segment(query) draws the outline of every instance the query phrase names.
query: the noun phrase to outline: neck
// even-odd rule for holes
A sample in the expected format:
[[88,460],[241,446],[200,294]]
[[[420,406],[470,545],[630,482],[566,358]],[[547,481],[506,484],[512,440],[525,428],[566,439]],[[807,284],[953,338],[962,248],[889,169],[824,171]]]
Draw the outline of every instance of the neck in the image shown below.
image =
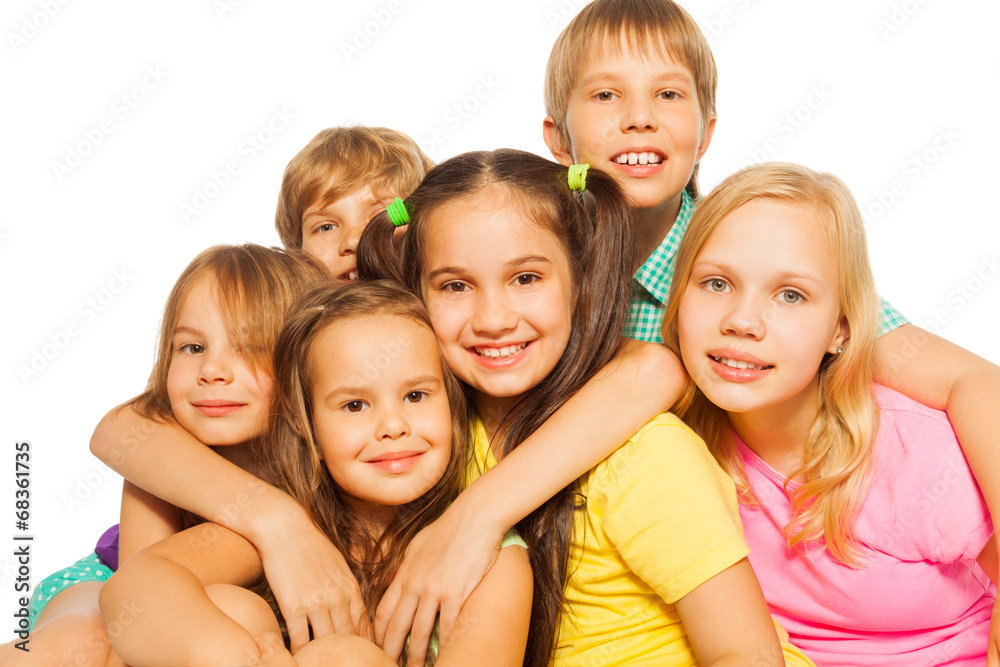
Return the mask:
[[244,443],[238,445],[216,446],[211,448],[217,453],[225,459],[241,468],[242,469],[255,474],[253,467],[253,458],[249,444]]
[[499,460],[501,456],[503,435],[500,431],[501,426],[520,397],[494,397],[476,392],[473,400],[477,413],[482,421],[495,457]]
[[815,380],[812,391],[806,391],[784,403],[756,411],[739,413],[729,411],[728,416],[735,431],[747,446],[765,462],[780,473],[798,483],[804,480],[791,476],[801,465],[806,444],[819,410],[819,397],[818,380]]
[[659,207],[646,209],[637,209],[639,223],[637,231],[636,246],[638,253],[636,270],[653,253],[667,235],[676,221],[682,204],[683,192],[673,199],[669,200]]
[[389,526],[396,514],[396,507],[377,504],[372,502],[348,496],[345,494],[347,502],[351,504],[358,516],[373,539],[378,539]]

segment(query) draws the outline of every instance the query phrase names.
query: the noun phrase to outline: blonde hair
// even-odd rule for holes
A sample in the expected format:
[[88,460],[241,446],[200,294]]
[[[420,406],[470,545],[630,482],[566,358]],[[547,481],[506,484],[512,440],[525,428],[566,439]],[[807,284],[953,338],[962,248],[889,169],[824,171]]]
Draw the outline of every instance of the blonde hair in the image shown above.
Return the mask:
[[[573,19],[556,40],[546,67],[544,97],[546,114],[553,118],[556,131],[566,144],[570,143],[565,126],[569,100],[580,73],[581,66],[598,50],[620,55],[625,43],[633,53],[664,53],[676,62],[686,65],[694,78],[701,118],[701,136],[705,135],[716,106],[717,70],[710,47],[697,23],[684,9],[670,0],[597,0],[588,5]],[[693,198],[699,197],[697,182],[698,165],[696,163],[686,189]]]
[[[737,208],[753,200],[768,199],[812,205],[837,261],[840,279],[839,300],[851,334],[839,355],[826,354],[819,368],[820,408],[805,444],[801,466],[788,479],[800,476],[806,481],[791,494],[792,517],[784,532],[790,548],[822,539],[833,558],[852,567],[862,567],[862,551],[854,535],[854,524],[870,480],[871,446],[878,429],[878,407],[872,390],[874,350],[878,327],[878,298],[869,262],[863,222],[855,200],[843,182],[831,174],[814,172],[797,164],[767,163],[752,166],[729,177],[701,202],[690,223],[679,249],[673,282],[662,330],[668,348],[680,355],[677,324],[679,308],[695,262],[718,225]],[[691,381],[674,410],[703,437],[722,466],[734,477],[744,503],[755,504],[726,413],[709,401]]]
[[210,282],[228,328],[229,337],[243,353],[251,369],[258,374],[271,375],[271,356],[287,310],[297,295],[316,282],[329,280],[328,273],[314,261],[303,255],[253,244],[214,246],[202,252],[185,268],[168,296],[161,322],[153,373],[146,391],[130,401],[136,411],[153,420],[173,420],[167,389],[167,377],[172,357],[173,336],[184,304],[192,289],[203,281]]
[[[302,220],[305,210],[316,203],[329,204],[367,184],[376,198],[405,197],[417,187],[425,173],[435,165],[408,135],[388,128],[356,125],[348,127],[335,127],[322,130],[291,160],[284,171],[275,218],[275,226],[284,247],[288,249],[300,249],[302,245]],[[334,175],[338,177],[332,186],[329,182]]]

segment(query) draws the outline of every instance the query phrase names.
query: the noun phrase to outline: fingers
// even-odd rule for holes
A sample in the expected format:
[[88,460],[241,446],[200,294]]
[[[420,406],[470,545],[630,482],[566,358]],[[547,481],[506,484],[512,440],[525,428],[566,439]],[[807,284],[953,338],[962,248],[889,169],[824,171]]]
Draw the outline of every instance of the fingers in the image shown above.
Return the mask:
[[377,607],[374,617],[374,627],[375,643],[380,646],[383,646],[389,621],[393,616],[400,599],[402,590],[399,581],[399,574],[390,585],[384,594]]
[[308,619],[303,608],[299,613],[293,614],[287,614],[282,610],[285,620],[291,646],[291,650],[293,654],[298,652],[301,648],[307,644],[309,640],[309,630]]
[[424,664],[430,638],[438,613],[438,602],[434,600],[421,604],[413,620],[412,628],[409,634],[408,667],[420,667]]
[[439,644],[443,645],[451,633],[454,629],[463,605],[463,602],[450,599],[446,599],[441,601],[441,606],[439,616]]
[[372,622],[366,608],[363,604],[359,604],[351,607],[351,613],[354,623],[354,630],[356,635],[374,643],[375,636]]
[[414,596],[406,596],[401,598],[386,625],[383,639],[382,648],[393,660],[397,660],[401,654],[414,619],[417,610],[418,598]]

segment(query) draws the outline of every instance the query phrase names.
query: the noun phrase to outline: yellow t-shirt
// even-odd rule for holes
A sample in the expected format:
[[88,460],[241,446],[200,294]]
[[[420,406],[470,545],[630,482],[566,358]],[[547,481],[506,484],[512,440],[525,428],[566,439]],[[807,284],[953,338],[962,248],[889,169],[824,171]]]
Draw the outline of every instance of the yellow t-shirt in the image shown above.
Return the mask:
[[[744,558],[749,551],[743,538],[734,483],[720,468],[701,439],[673,414],[661,414],[638,431],[627,443],[581,478],[581,492],[587,497],[586,508],[575,515],[566,594],[554,664],[568,667],[576,665],[698,665],[674,603],[710,578]],[[476,423],[474,458],[467,471],[468,484],[496,463],[481,422]],[[812,664],[792,661],[788,664]]]

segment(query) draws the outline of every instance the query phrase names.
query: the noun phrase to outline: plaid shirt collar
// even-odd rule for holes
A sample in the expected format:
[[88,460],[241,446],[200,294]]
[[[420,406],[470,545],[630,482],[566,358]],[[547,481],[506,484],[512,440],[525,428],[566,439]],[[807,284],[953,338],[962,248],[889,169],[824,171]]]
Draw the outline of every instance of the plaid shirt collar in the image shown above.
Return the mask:
[[674,268],[674,259],[682,238],[685,233],[694,210],[694,204],[686,189],[682,194],[682,204],[676,220],[662,242],[647,259],[634,275],[635,281],[640,285],[654,298],[662,304],[666,304]]

